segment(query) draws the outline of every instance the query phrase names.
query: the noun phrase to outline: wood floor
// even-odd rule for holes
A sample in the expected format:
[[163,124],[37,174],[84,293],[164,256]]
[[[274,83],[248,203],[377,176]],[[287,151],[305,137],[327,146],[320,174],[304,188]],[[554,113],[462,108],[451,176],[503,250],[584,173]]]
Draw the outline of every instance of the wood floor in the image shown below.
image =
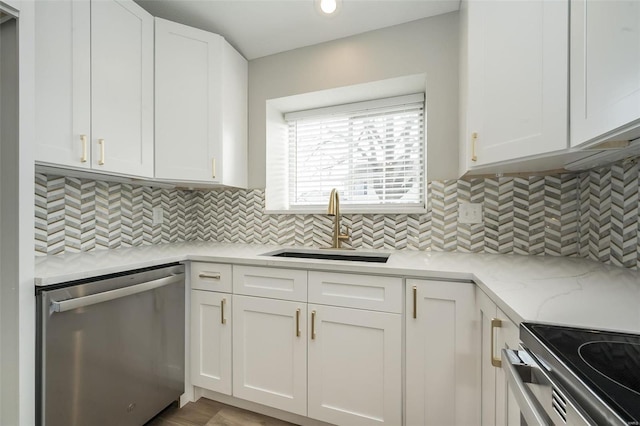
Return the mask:
[[189,403],[182,408],[178,408],[177,403],[174,403],[145,425],[146,426],[292,426],[292,424],[280,420],[227,405],[201,397],[196,403]]

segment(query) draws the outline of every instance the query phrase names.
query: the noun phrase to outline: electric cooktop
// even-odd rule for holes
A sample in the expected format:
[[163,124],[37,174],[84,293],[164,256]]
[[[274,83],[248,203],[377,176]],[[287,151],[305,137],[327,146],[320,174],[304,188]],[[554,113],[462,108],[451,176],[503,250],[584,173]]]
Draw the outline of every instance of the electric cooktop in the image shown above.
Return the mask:
[[[560,326],[529,323],[523,323],[522,328],[527,330],[539,340],[554,355],[566,366],[567,370],[560,368],[550,368],[563,383],[567,390],[573,393],[577,400],[587,404],[589,399],[598,398],[628,425],[640,425],[640,335]],[[527,339],[526,333],[520,333],[524,345],[537,346]],[[546,357],[534,349],[534,354],[544,363]]]

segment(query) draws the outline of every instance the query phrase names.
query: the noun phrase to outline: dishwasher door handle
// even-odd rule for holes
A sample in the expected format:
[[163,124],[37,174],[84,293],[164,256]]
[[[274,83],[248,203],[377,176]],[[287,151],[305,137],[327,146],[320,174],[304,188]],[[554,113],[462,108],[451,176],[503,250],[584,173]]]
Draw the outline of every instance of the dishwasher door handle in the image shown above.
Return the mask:
[[518,351],[507,349],[502,349],[502,368],[504,371],[509,388],[513,394],[518,403],[521,413],[528,425],[548,426],[547,416],[542,413],[536,400],[527,387],[524,380],[518,370],[520,368],[527,370],[538,367],[522,363],[521,358],[515,353]]
[[86,296],[60,301],[51,301],[51,310],[59,313],[104,302],[154,289],[182,281],[185,278],[183,272],[165,277],[135,285]]

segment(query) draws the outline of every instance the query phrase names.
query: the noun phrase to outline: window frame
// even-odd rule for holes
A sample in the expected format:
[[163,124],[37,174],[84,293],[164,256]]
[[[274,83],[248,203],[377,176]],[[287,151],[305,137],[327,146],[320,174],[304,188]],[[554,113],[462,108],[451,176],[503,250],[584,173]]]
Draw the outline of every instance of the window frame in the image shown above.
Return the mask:
[[423,174],[424,178],[423,195],[426,205],[422,207],[405,208],[393,207],[363,209],[362,206],[353,209],[346,205],[341,207],[342,213],[355,214],[427,214],[431,208],[429,183],[430,157],[433,150],[430,146],[429,139],[441,126],[439,122],[433,124],[430,119],[430,99],[428,95],[427,73],[418,73],[347,85],[330,87],[314,91],[309,91],[265,99],[264,123],[261,132],[264,132],[265,150],[261,157],[265,168],[263,202],[264,213],[268,215],[307,214],[327,214],[327,207],[296,209],[290,207],[288,197],[288,144],[287,125],[284,119],[286,113],[393,97],[419,93],[425,96],[423,128],[424,166]]

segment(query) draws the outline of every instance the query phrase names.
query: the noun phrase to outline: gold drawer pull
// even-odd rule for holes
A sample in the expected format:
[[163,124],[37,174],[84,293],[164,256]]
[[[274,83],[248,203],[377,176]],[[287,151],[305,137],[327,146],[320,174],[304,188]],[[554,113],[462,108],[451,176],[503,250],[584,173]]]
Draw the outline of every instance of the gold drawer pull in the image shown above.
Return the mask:
[[221,275],[220,273],[210,272],[203,272],[199,274],[199,278],[211,279],[215,280],[219,280],[221,279]]
[[83,163],[87,162],[87,135],[82,134],[80,137],[82,145],[82,155],[80,161]]
[[315,322],[316,312],[314,309],[311,314],[311,339],[314,340],[315,340],[316,336],[315,327]]
[[491,362],[492,366],[496,367],[501,368],[501,359],[494,356],[494,352],[495,342],[495,329],[502,327],[502,320],[496,318],[492,318],[491,323],[491,346],[490,350]]
[[226,298],[223,298],[221,301],[221,324],[226,324],[226,321],[224,313],[224,307],[226,303]]
[[299,309],[296,309],[296,337],[300,337],[301,336],[300,323],[300,317],[301,309],[297,308]]
[[477,132],[473,132],[472,135],[472,151],[471,160],[475,162],[477,161],[476,148],[476,144],[478,136]]
[[417,317],[417,286],[413,286],[413,290],[412,288],[413,294],[413,318],[416,319]]
[[103,139],[99,139],[98,142],[100,146],[100,160],[98,161],[98,165],[104,165],[105,163],[105,140]]

